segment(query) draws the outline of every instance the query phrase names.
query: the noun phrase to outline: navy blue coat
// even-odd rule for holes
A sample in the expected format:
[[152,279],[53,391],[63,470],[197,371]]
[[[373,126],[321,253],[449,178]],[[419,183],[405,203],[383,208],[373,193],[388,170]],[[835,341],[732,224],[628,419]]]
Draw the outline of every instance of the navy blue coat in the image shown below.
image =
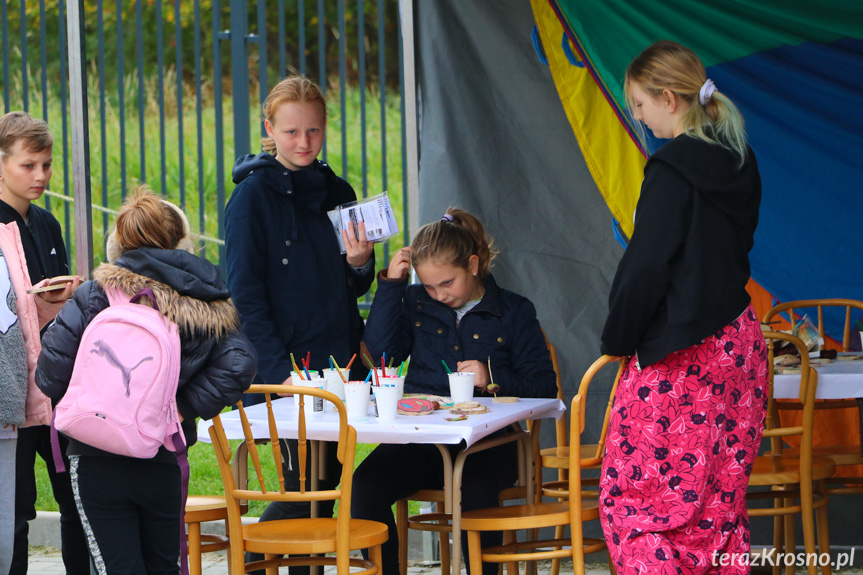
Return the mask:
[[244,331],[255,346],[258,356],[258,383],[281,383],[289,377],[291,369],[290,352],[298,361],[311,351],[311,369],[329,368],[328,357],[332,354],[342,367],[358,349],[364,328],[356,300],[368,291],[374,279],[374,261],[368,273],[360,273],[349,265],[340,250],[334,229],[326,213],[339,205],[356,200],[355,192],[346,181],[337,177],[327,165],[318,161],[306,170],[290,171],[268,154],[242,156],[234,166],[233,179],[237,185],[226,208],[226,273],[233,300],[240,313]]
[[391,281],[380,278],[366,327],[364,341],[375,359],[386,352],[387,358],[394,357],[394,365],[411,356],[404,391],[449,396],[448,378],[442,360],[454,371],[458,361],[476,360],[486,363],[490,356],[493,379],[501,388],[497,395],[541,398],[554,397],[557,391],[555,373],[533,304],[522,296],[498,287],[490,275],[484,282],[486,292],[480,302],[457,323],[455,310],[432,299],[422,285],[408,285],[407,281]]

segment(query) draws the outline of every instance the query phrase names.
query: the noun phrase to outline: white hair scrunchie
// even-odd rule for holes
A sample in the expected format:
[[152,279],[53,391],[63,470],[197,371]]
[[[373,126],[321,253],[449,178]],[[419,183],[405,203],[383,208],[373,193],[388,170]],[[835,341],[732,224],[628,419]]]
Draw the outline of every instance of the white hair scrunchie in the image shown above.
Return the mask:
[[712,80],[708,78],[704,83],[700,90],[699,95],[699,99],[702,106],[707,104],[716,90],[715,84]]

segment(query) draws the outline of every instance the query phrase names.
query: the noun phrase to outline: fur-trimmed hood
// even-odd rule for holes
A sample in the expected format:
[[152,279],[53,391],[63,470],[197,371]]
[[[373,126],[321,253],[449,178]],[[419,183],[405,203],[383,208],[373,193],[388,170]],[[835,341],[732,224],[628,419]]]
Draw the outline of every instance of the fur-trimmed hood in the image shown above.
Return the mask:
[[230,292],[222,280],[218,271],[210,262],[181,250],[164,250],[149,248],[127,251],[114,264],[102,263],[94,273],[94,281],[103,289],[117,289],[132,297],[144,288],[150,288],[154,294],[161,312],[178,325],[181,337],[212,337],[219,338],[240,329],[239,315],[230,298]]

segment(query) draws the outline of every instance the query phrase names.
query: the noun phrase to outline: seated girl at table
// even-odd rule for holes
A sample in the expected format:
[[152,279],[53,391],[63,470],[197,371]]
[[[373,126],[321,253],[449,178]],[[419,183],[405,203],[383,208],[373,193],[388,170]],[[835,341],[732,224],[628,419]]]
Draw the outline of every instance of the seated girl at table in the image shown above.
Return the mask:
[[[366,327],[364,342],[374,358],[385,353],[397,364],[410,356],[410,364],[405,383],[405,392],[450,396],[447,369],[475,373],[475,395],[485,394],[490,381],[488,361],[499,395],[546,398],[556,395],[556,378],[534,306],[528,299],[499,287],[489,271],[496,253],[479,220],[463,210],[450,208],[440,220],[421,227],[411,246],[400,249],[393,257],[387,269],[380,272],[378,287]],[[443,489],[444,481],[442,460],[436,445],[396,445],[386,444],[378,446],[355,471],[352,500],[352,517],[379,521],[389,525],[389,539],[383,546],[383,575],[398,575],[398,535],[390,506],[420,489]],[[464,470],[462,492],[463,511],[498,506],[498,491],[514,484],[517,478],[517,454],[514,442],[468,456]],[[483,533],[482,547],[501,543],[500,533]],[[408,286],[408,274],[412,264],[421,284]],[[483,564],[486,575],[497,573],[496,564]],[[460,446],[449,446],[454,459]]]

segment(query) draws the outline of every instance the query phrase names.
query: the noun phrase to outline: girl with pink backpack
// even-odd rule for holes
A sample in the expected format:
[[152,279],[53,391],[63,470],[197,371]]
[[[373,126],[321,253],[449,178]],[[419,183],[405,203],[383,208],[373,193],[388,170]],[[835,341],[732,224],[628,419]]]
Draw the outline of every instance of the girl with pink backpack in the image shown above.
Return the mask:
[[[240,399],[255,375],[257,359],[253,347],[240,329],[239,316],[216,266],[194,254],[189,235],[189,224],[181,210],[142,188],[131,195],[120,210],[108,250],[110,263],[100,265],[89,282],[83,283],[46,333],[37,366],[36,383],[52,399],[61,400],[69,388],[84,333],[94,318],[120,296],[123,301],[145,292],[137,302],[157,308],[168,324],[175,324],[180,336],[179,378],[175,402],[187,445],[196,442],[195,418],[211,418]],[[180,470],[176,455],[163,446],[150,458],[117,455],[72,438],[68,450],[75,498],[98,573],[179,573],[182,509]],[[98,378],[105,387],[119,383],[134,399],[137,374],[149,371],[127,364],[128,338],[109,341],[100,340],[91,355],[103,359],[116,368],[118,378]],[[150,362],[141,358],[139,366]]]

